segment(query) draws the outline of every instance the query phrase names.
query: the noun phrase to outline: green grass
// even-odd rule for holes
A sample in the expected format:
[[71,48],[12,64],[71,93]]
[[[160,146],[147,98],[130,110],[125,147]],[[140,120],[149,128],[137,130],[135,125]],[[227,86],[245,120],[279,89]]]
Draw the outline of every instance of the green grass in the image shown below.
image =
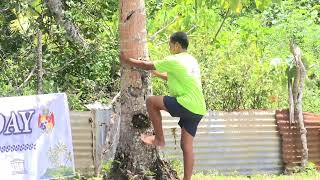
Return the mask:
[[[290,175],[277,175],[259,174],[250,176],[246,176],[240,175],[236,172],[231,175],[227,176],[220,175],[218,172],[214,171],[206,173],[200,172],[195,173],[192,177],[192,180],[320,180],[320,174],[316,169],[316,165],[313,163],[309,162],[307,166],[303,171],[300,167],[293,168],[294,174]],[[174,170],[175,169],[178,173],[180,178],[183,179],[183,173],[182,162],[178,160],[174,160],[170,162]]]
[[276,175],[256,175],[248,177],[246,176],[224,176],[205,174],[197,173],[199,174],[195,174],[192,178],[192,180],[320,180],[320,174],[306,175],[308,174],[297,174],[289,176],[283,175],[278,176]]
[[[307,167],[302,171],[298,168],[294,168],[294,174],[290,175],[276,175],[260,174],[249,176],[245,176],[237,174],[237,172],[233,173],[231,173],[233,174],[228,176],[224,176],[220,174],[216,171],[206,172],[207,173],[201,172],[197,172],[192,176],[192,180],[320,180],[320,174],[316,169],[316,168],[315,164],[311,163],[309,163]],[[183,169],[182,162],[178,160],[171,160],[170,162],[172,167],[179,175],[180,179],[183,179]],[[110,166],[110,162],[104,164],[103,168],[103,172],[109,172]],[[69,178],[68,180],[81,180],[81,175],[77,172],[77,176],[73,178]],[[93,178],[88,178],[88,180],[100,180],[103,178],[95,177],[91,177]]]
[[[290,176],[286,175],[256,175],[248,177],[246,176],[224,176],[208,174],[198,173],[193,175],[192,180],[320,180],[320,175],[319,173],[310,175],[303,173],[295,174]],[[92,177],[94,178],[88,178],[88,180],[102,180],[102,178]],[[81,178],[72,178],[72,180],[81,180]],[[182,179],[182,175],[180,175],[181,180]]]

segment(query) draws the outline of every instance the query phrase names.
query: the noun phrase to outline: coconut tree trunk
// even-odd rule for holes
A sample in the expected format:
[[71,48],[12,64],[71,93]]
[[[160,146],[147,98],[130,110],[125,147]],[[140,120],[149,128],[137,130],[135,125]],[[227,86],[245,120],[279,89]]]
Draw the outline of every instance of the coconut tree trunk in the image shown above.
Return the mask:
[[306,78],[306,70],[304,65],[301,59],[301,50],[297,45],[292,42],[291,42],[290,46],[291,52],[292,52],[294,56],[294,60],[296,67],[296,75],[293,88],[294,109],[294,117],[296,121],[299,125],[300,129],[301,140],[303,149],[302,150],[301,164],[302,168],[306,168],[308,162],[308,158],[307,137],[306,138],[307,131],[304,125],[303,115],[302,104],[303,91],[305,78]]
[[[178,179],[175,172],[173,172],[165,162],[160,159],[158,150],[152,146],[143,144],[140,138],[140,134],[147,132],[152,133],[151,123],[148,119],[145,104],[146,97],[151,94],[150,83],[150,75],[148,72],[123,65],[121,71],[121,97],[120,101],[121,105],[121,113],[120,136],[111,172],[107,179],[161,179]],[[124,53],[126,57],[130,57],[138,59],[148,59],[147,43],[146,18],[145,8],[143,0],[119,0],[119,6],[120,16],[119,20],[120,42],[120,50]]]

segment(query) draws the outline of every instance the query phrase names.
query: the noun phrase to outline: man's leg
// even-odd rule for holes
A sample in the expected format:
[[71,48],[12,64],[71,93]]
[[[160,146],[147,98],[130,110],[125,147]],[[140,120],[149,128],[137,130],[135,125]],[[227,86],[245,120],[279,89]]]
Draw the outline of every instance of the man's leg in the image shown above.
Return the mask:
[[184,176],[183,180],[191,180],[191,178],[193,171],[194,160],[193,147],[193,136],[189,133],[183,128],[181,130],[181,140],[180,142],[181,148],[183,152],[184,170]]
[[145,143],[147,144],[154,145],[162,147],[165,145],[165,141],[162,126],[162,119],[161,115],[160,110],[164,110],[168,111],[165,106],[163,100],[163,96],[149,96],[146,101],[147,109],[150,119],[151,119],[155,134],[155,136],[150,136],[142,134],[141,136],[141,140]]

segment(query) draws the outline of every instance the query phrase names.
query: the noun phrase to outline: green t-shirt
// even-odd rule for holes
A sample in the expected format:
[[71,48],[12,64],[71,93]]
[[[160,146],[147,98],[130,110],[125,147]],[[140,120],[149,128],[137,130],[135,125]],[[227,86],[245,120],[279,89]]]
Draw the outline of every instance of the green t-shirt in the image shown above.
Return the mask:
[[204,97],[203,95],[201,82],[200,69],[196,59],[188,53],[180,53],[178,54],[166,57],[165,60],[159,61],[155,61],[154,64],[157,71],[162,72],[167,72],[168,80],[168,84],[170,95],[177,98],[177,102],[190,111],[196,114],[202,115],[206,114],[206,107]]

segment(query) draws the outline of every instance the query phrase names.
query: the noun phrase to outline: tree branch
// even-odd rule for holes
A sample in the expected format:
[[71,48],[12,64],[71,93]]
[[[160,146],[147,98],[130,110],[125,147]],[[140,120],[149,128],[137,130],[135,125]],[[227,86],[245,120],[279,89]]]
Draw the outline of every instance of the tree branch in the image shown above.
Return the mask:
[[64,64],[64,66],[63,66],[57,70],[53,72],[58,72],[62,70],[70,64],[76,60],[77,59],[72,59],[72,60]]
[[39,15],[41,18],[42,16],[42,14],[35,9],[32,5],[28,4],[28,7],[33,11]]
[[43,72],[42,55],[42,33],[40,29],[38,29],[37,36],[37,43],[36,52],[36,56],[37,72],[37,94],[42,94],[43,92]]
[[9,10],[9,8],[3,8],[5,9],[0,9],[0,13],[3,13]]
[[191,28],[186,32],[188,34],[192,31],[198,26],[193,24]]
[[220,26],[214,37],[214,41],[216,41],[216,39],[222,28],[225,22],[225,21],[229,14],[230,10],[230,8],[228,8],[228,9],[221,24],[220,25]]
[[119,91],[115,97],[114,95],[114,97],[110,103],[110,105],[113,105],[117,100],[120,96],[121,94],[121,90],[120,93]]
[[153,42],[158,34],[159,34],[165,30],[171,25],[176,22],[178,16],[176,16],[171,22],[161,29],[159,30],[150,37],[150,41]]
[[87,49],[88,47],[88,46],[85,40],[81,35],[77,27],[70,21],[66,19],[65,14],[63,11],[62,4],[60,0],[45,0],[46,3],[49,9],[55,18],[58,24],[62,26],[66,31],[68,35],[72,40],[74,42]]
[[[14,90],[16,91],[20,91],[23,86],[30,80],[35,71],[37,67],[36,65],[35,65],[27,77],[22,84],[21,84]],[[10,95],[12,92],[11,90]]]

